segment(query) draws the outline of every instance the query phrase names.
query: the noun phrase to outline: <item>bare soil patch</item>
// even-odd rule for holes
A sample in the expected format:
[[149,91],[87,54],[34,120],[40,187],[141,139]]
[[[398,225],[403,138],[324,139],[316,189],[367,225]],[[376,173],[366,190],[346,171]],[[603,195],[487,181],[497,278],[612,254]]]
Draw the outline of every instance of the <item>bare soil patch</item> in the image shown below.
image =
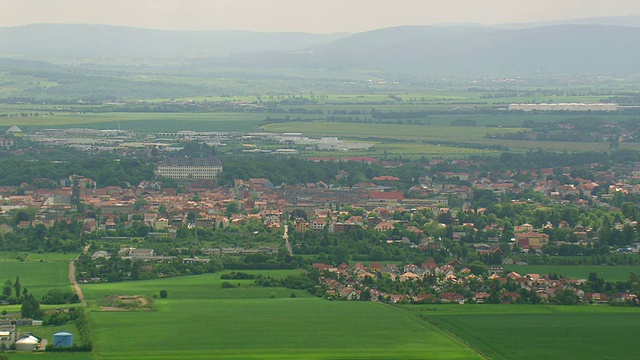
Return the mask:
[[149,311],[154,310],[153,301],[149,297],[140,295],[112,295],[104,297],[99,303],[99,311]]

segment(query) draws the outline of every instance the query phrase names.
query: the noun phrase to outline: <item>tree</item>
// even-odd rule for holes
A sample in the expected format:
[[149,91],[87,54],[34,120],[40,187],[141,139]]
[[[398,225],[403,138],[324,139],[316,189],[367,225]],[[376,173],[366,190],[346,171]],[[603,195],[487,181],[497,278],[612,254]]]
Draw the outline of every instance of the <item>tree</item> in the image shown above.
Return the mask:
[[472,274],[480,276],[480,275],[484,275],[488,274],[488,269],[486,265],[483,262],[479,261],[474,261],[468,265],[469,269],[470,269]]
[[587,284],[587,286],[591,292],[595,292],[598,293],[602,291],[603,291],[605,283],[604,279],[598,277],[598,274],[595,272],[591,272],[588,277]]
[[40,308],[38,301],[34,298],[32,294],[28,293],[22,297],[21,310],[21,314],[22,318],[41,319],[43,315],[43,313]]
[[346,262],[345,263],[349,261],[349,251],[347,247],[343,245],[339,245],[339,246],[334,247],[330,256],[332,261],[336,264],[340,264],[344,262]]
[[235,214],[240,212],[240,210],[239,206],[237,202],[229,202],[226,207],[226,214],[229,215]]
[[455,220],[452,215],[448,212],[443,212],[438,215],[438,221],[446,225],[450,225],[454,223],[456,221]]
[[139,211],[141,207],[148,205],[148,203],[145,199],[141,198],[135,200],[134,205],[134,210]]
[[166,217],[167,219],[169,215],[166,207],[164,203],[160,205],[158,209],[158,212],[160,215]]
[[578,298],[576,294],[571,290],[570,289],[566,289],[559,292],[554,299],[557,304],[564,305],[573,305],[577,303],[578,302]]
[[11,296],[13,291],[13,283],[9,278],[5,283],[4,287],[3,288],[3,296],[6,298]]
[[21,287],[20,281],[18,276],[16,276],[16,280],[14,284],[13,285],[15,291],[16,297],[17,298],[19,298],[20,297]]
[[16,225],[23,221],[30,221],[30,219],[29,214],[28,214],[24,211],[21,210],[17,212],[14,220],[14,224]]
[[159,294],[161,298],[167,298],[168,296],[168,294],[167,290],[163,290],[165,289],[161,290]]

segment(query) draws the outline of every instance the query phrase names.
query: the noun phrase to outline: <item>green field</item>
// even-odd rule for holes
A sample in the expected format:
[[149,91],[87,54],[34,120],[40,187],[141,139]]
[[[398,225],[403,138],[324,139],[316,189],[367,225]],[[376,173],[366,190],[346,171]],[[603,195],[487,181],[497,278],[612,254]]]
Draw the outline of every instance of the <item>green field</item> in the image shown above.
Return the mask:
[[[52,289],[57,289],[65,291],[71,291],[68,274],[68,260],[78,256],[74,254],[35,254],[13,253],[3,253],[0,257],[0,280],[3,283],[8,279],[15,281],[16,276],[19,276],[22,288],[26,288],[38,299],[45,293]],[[20,256],[26,261],[19,261],[15,259]]]
[[[630,359],[636,356],[635,338],[629,332],[640,320],[640,309],[603,306],[496,305],[407,305],[398,307],[368,302],[329,301],[311,296],[304,291],[281,288],[256,287],[251,280],[221,280],[221,273],[140,281],[82,285],[88,304],[94,342],[94,353],[64,354],[64,359],[273,359],[463,359],[487,357],[493,359],[531,359],[602,358]],[[37,282],[36,289],[43,289],[45,283],[68,287],[67,260],[72,254],[35,255],[7,253],[0,255],[0,269],[21,269],[21,282]],[[577,277],[581,274],[595,271],[607,280],[624,280],[629,272],[639,269],[629,266],[520,266],[507,268],[525,274],[554,272]],[[153,301],[152,311],[111,311],[100,307],[102,298],[114,295],[142,295]],[[278,278],[299,274],[297,270],[243,271],[247,273],[262,274]],[[32,327],[20,329],[47,338],[62,327]],[[9,358],[33,358],[58,359],[60,354],[12,354]],[[236,288],[224,289],[220,285],[225,281],[235,284]],[[162,299],[157,296],[162,289],[168,291],[168,298]],[[25,255],[28,261],[20,262],[14,259],[18,255]],[[13,305],[10,310],[20,310]]]
[[638,355],[637,339],[631,329],[635,329],[640,319],[640,309],[602,306],[551,306],[511,305],[439,305],[410,305],[402,308],[455,335],[489,358],[497,359],[635,359]]
[[[221,289],[220,273],[200,276],[110,284],[83,285],[83,289],[89,300],[96,352],[100,359],[198,359],[221,358],[248,359],[254,358],[291,359],[307,358],[312,359],[467,359],[479,357],[467,347],[424,322],[394,307],[367,302],[332,302],[310,296],[301,291],[278,288],[261,288],[253,286],[250,280],[229,280],[240,287],[232,289]],[[99,310],[95,301],[107,295],[154,295],[161,289],[166,289],[169,295],[167,299],[154,299],[157,311],[137,312],[108,312]],[[295,272],[262,272],[269,275],[281,276]]]
[[39,117],[0,118],[0,126],[9,126],[14,125],[52,128],[61,127],[85,127],[101,129],[120,129],[146,132],[191,130],[198,131],[259,131],[259,125],[265,118],[265,114],[239,113],[126,113],[122,112],[100,113],[90,113],[80,114],[65,112],[56,112],[55,115],[50,115]]
[[504,265],[505,271],[514,271],[522,275],[533,273],[544,275],[555,273],[570,278],[578,278],[587,279],[590,272],[596,272],[598,276],[606,281],[625,281],[629,279],[629,273],[633,272],[640,275],[640,266],[619,265],[615,266],[573,265]]
[[[377,143],[375,150],[348,152],[354,156],[380,156],[384,154],[399,155],[416,158],[422,156],[462,157],[470,155],[494,156],[507,149],[518,152],[539,149],[574,152],[587,151],[608,151],[608,142],[580,142],[513,140],[485,138],[486,134],[500,134],[530,130],[521,127],[526,120],[541,123],[569,121],[608,121],[613,122],[634,120],[633,116],[621,113],[599,114],[516,113],[504,111],[495,111],[495,105],[516,102],[542,101],[538,99],[501,98],[483,99],[478,94],[461,91],[452,92],[410,93],[393,95],[405,101],[393,102],[388,93],[348,94],[330,94],[304,98],[316,102],[296,105],[279,104],[288,96],[277,97],[261,96],[262,101],[276,103],[274,110],[264,112],[107,112],[98,105],[74,106],[0,104],[0,115],[7,114],[12,117],[0,117],[0,128],[15,125],[27,128],[83,127],[101,129],[121,129],[142,132],[176,132],[180,130],[234,132],[300,132],[310,136],[338,136],[342,138],[358,138]],[[423,125],[407,125],[414,122],[414,118],[372,119],[372,109],[384,113],[409,114],[417,112],[422,114],[416,119]],[[256,101],[258,96],[204,96],[196,99],[212,101]],[[450,112],[451,108],[466,103],[493,109],[491,113],[476,113],[472,111]],[[594,96],[576,97],[558,97],[546,100],[591,101]],[[640,142],[623,142],[619,148],[640,150]],[[349,117],[351,122],[331,122],[325,121],[336,114],[340,118]],[[465,120],[473,122],[477,126],[452,126],[454,121]],[[296,121],[265,123],[267,117],[274,119],[295,119]],[[150,104],[165,100],[151,98]],[[305,156],[328,155],[324,152],[320,154],[310,153]],[[40,116],[21,116],[35,113]]]
[[468,142],[481,139],[488,133],[502,133],[525,130],[517,128],[514,129],[481,127],[447,126],[435,125],[431,126],[423,125],[362,124],[346,123],[306,122],[287,122],[285,123],[275,123],[262,126],[264,130],[274,132],[304,132],[305,134],[317,136],[324,135],[352,137],[367,138],[386,138],[407,140],[440,141]]

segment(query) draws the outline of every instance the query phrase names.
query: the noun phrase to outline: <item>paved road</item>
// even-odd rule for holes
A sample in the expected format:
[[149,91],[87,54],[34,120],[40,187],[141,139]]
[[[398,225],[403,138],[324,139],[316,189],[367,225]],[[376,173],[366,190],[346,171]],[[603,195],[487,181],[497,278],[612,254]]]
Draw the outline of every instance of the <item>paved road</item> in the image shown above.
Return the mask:
[[288,232],[288,226],[286,223],[284,226],[284,232],[283,239],[284,237],[286,247],[288,252],[290,256],[293,256],[293,254],[291,246],[289,241]]

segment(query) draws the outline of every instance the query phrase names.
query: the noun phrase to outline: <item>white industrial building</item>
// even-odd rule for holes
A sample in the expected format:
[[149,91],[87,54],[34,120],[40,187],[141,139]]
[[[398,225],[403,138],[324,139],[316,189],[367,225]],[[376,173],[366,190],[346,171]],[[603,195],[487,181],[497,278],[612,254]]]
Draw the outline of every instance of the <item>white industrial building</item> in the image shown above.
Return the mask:
[[617,111],[619,107],[618,104],[610,103],[542,103],[538,104],[510,104],[507,110],[514,111],[523,111],[527,112],[532,111],[608,111]]

